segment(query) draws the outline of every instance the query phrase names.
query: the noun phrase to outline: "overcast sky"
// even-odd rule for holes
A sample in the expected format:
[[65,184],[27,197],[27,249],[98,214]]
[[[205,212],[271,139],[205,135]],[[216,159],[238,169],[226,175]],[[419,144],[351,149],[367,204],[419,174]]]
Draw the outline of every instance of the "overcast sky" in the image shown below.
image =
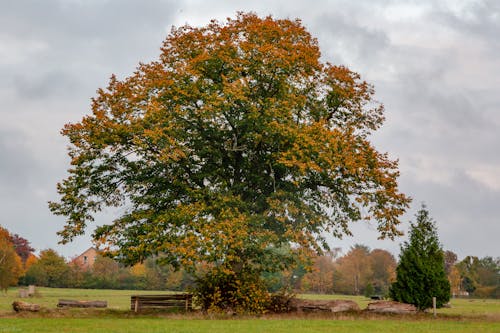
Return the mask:
[[[28,239],[37,250],[53,248],[66,257],[72,257],[92,245],[87,235],[67,245],[58,245],[57,231],[62,229],[64,219],[50,215],[46,201],[57,200],[56,183],[65,177],[69,162],[66,152],[67,141],[58,133],[65,123],[78,121],[90,111],[90,99],[98,88],[105,87],[111,74],[124,78],[132,73],[139,62],[149,62],[159,56],[159,47],[173,25],[204,25],[214,18],[220,20],[235,16],[236,11],[253,11],[262,16],[272,15],[277,18],[300,18],[311,34],[318,39],[324,61],[346,65],[375,86],[377,99],[386,105],[386,123],[372,138],[378,149],[400,160],[400,190],[413,198],[412,209],[402,218],[405,231],[422,201],[426,203],[432,217],[436,220],[442,245],[462,258],[467,255],[500,257],[500,0],[473,1],[445,0],[429,1],[340,1],[267,1],[53,0],[0,0],[0,225]],[[359,223],[353,227],[354,237],[331,241],[331,246],[341,246],[345,252],[357,242],[373,248],[383,248],[397,254],[404,237],[394,241],[378,241],[374,226]],[[97,218],[102,223],[113,216],[109,212]]]

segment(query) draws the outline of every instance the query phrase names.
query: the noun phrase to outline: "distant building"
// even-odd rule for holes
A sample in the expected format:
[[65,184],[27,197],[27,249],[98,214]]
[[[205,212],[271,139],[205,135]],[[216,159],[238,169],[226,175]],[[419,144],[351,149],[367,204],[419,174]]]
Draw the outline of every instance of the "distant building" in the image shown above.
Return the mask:
[[99,254],[98,250],[92,247],[91,247],[75,258],[72,261],[73,264],[77,265],[83,269],[91,269],[94,264],[96,259]]

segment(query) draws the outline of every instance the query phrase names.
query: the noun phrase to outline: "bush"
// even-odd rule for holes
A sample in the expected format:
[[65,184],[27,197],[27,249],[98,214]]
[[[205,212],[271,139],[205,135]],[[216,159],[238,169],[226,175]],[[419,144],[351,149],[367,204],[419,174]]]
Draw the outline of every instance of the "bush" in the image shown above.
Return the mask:
[[368,298],[369,298],[374,294],[375,290],[372,284],[370,283],[368,283],[365,288],[364,292],[364,296]]
[[497,294],[500,287],[490,286],[481,286],[479,287],[478,287],[474,290],[473,295],[474,297],[485,298],[498,298],[498,294]]
[[217,267],[198,279],[194,293],[195,298],[204,311],[213,312],[259,313],[264,313],[269,306],[271,299],[270,295],[267,291],[264,282],[258,273],[244,270],[238,273],[223,267]]

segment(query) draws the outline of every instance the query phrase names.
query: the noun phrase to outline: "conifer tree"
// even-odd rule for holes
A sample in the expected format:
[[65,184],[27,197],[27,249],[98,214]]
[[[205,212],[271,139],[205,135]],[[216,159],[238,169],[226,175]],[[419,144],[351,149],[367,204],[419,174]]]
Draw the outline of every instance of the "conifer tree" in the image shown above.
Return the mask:
[[399,263],[396,270],[397,276],[396,280],[392,285],[390,291],[391,298],[397,301],[413,304],[420,310],[424,310],[432,306],[432,298],[436,297],[437,308],[442,306],[450,300],[450,285],[445,273],[444,258],[443,251],[439,242],[436,228],[434,220],[430,217],[426,206],[422,205],[421,209],[416,213],[416,223],[412,223],[409,236],[409,242],[406,242],[402,245]]

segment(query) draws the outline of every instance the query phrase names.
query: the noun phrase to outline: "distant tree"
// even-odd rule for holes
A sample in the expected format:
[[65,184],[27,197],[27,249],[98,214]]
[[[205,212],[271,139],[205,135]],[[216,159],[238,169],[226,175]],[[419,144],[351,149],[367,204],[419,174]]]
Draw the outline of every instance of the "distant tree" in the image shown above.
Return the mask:
[[38,257],[34,254],[33,253],[29,255],[24,265],[25,270],[28,270],[30,266],[34,264],[38,261]]
[[369,257],[370,264],[372,273],[370,279],[371,284],[373,287],[373,293],[381,295],[387,295],[391,284],[395,280],[397,263],[393,255],[389,252],[385,250],[381,249],[375,249],[370,252]]
[[11,235],[11,241],[13,244],[16,252],[22,260],[23,264],[26,264],[26,262],[30,256],[31,255],[32,255],[35,250],[34,248],[30,246],[30,242],[26,239],[22,237],[17,234],[13,234],[15,235]]
[[102,256],[97,256],[91,270],[95,285],[94,284],[93,288],[107,289],[115,289],[119,288],[118,279],[120,273],[120,267],[119,263],[111,258]]
[[476,284],[473,279],[467,276],[463,276],[461,280],[462,288],[470,294],[472,294],[476,289],[477,288]]
[[310,292],[321,293],[319,294],[329,293],[333,293],[334,283],[335,260],[336,254],[330,251],[321,256],[317,256],[313,258],[313,264],[310,272],[309,272],[303,277],[301,285],[302,285],[302,290]]
[[144,261],[145,273],[145,289],[158,290],[162,290],[166,289],[166,275],[167,277],[170,270],[175,270],[171,266],[167,265],[159,265],[156,257],[150,257]]
[[363,293],[365,287],[371,282],[372,270],[369,257],[370,249],[366,246],[359,244],[355,244],[346,255],[337,260],[337,280],[335,281],[336,287],[335,285],[336,291],[350,294],[359,295]]
[[4,234],[0,232],[0,290],[6,292],[9,286],[16,285],[23,271],[20,257],[16,253],[13,245],[10,241],[8,237]]
[[25,280],[29,283],[38,284],[36,285],[51,287],[65,287],[69,284],[70,268],[63,257],[58,254],[54,249],[48,249],[41,251],[39,259],[36,263],[32,264],[26,273]]
[[412,223],[409,234],[409,242],[405,242],[401,248],[400,260],[396,270],[396,280],[392,285],[390,291],[390,295],[394,300],[415,305],[420,310],[424,310],[432,306],[432,298],[436,296],[437,308],[448,302],[450,298],[450,284],[446,276],[444,262],[444,255],[439,242],[435,223],[431,217],[425,205],[423,205],[416,215],[416,223]]
[[43,266],[38,264],[34,264],[30,266],[30,267],[26,272],[24,277],[22,281],[22,283],[27,285],[34,284],[40,286],[49,286],[47,273]]
[[478,283],[483,286],[496,286],[500,285],[500,270],[499,259],[494,260],[492,256],[487,256],[479,259],[479,266],[477,272]]
[[452,295],[454,296],[458,295],[462,295],[463,289],[464,291],[461,281],[460,273],[456,265],[455,265],[451,267],[450,271],[447,276],[450,283],[451,291]]
[[475,256],[466,256],[463,260],[456,264],[456,266],[460,273],[462,289],[466,291],[471,294],[476,290],[478,282],[477,281],[478,279],[477,272],[479,265],[479,258]]
[[375,289],[371,283],[368,283],[365,288],[364,291],[364,296],[368,298],[370,298],[375,293]]
[[460,262],[456,266],[460,274],[462,288],[471,294],[478,297],[497,297],[497,290],[500,285],[500,260],[488,256],[483,258],[479,258],[475,256],[467,256]]
[[449,275],[455,265],[457,261],[457,256],[454,252],[447,250],[444,253],[445,270],[447,275]]

